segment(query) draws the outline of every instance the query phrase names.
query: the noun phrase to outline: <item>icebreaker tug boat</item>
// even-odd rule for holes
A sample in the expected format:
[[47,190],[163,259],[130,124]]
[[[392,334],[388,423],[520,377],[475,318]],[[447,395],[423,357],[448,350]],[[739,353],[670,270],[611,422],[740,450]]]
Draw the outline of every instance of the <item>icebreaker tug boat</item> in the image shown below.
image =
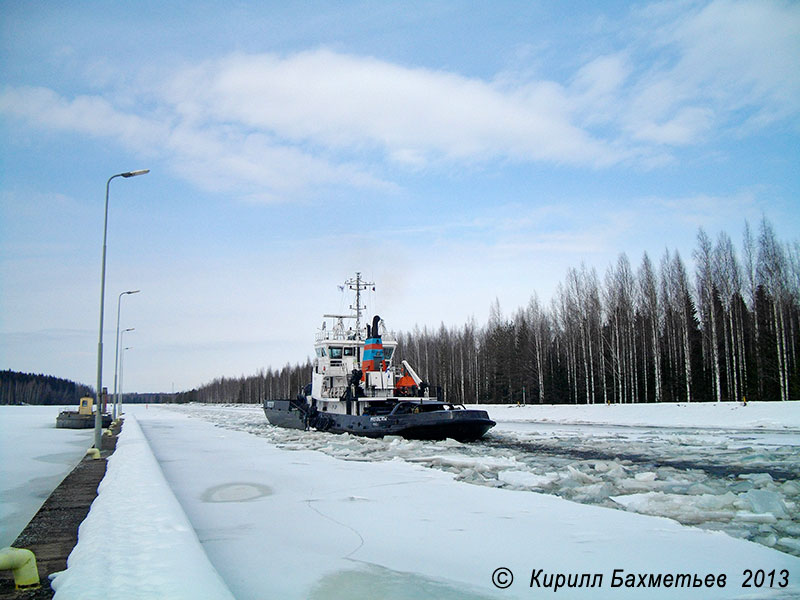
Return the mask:
[[[324,315],[325,321],[316,336],[312,381],[294,400],[264,400],[264,409],[267,420],[273,425],[299,429],[309,429],[374,437],[396,435],[413,439],[440,440],[451,438],[460,441],[477,440],[495,425],[486,411],[467,409],[462,405],[445,402],[439,397],[429,395],[430,386],[421,379],[407,361],[403,360],[399,366],[393,363],[398,341],[385,328],[379,316],[374,317],[371,325],[361,328],[360,319],[362,310],[360,292],[373,284],[363,282],[359,273],[345,284],[356,293],[355,315]],[[345,322],[353,320],[355,325],[346,327]]]

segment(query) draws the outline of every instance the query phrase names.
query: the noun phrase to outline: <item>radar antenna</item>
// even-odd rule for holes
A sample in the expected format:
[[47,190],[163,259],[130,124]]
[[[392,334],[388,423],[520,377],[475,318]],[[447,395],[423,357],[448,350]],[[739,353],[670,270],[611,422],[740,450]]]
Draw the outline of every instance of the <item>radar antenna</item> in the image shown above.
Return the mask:
[[357,272],[355,278],[348,279],[345,284],[348,288],[356,292],[356,301],[355,306],[351,305],[350,309],[355,311],[356,315],[356,331],[359,338],[361,338],[360,321],[362,310],[366,309],[366,306],[361,306],[361,291],[369,289],[371,286],[374,291],[375,282],[366,282],[362,280],[360,272]]

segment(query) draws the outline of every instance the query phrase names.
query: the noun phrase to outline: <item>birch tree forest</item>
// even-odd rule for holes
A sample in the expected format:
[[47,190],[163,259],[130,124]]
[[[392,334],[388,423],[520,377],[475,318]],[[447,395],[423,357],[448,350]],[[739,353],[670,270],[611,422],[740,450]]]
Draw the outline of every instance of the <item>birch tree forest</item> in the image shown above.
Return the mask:
[[[661,257],[644,256],[635,264],[624,253],[601,274],[583,264],[569,269],[551,301],[543,304],[534,292],[527,305],[506,316],[497,301],[491,306],[489,322],[481,326],[472,320],[460,327],[419,328],[398,334],[400,359],[405,358],[452,403],[601,403],[738,401],[746,400],[781,401],[800,398],[800,372],[797,359],[800,331],[800,242],[781,243],[765,218],[754,232],[746,223],[739,251],[728,234],[720,233],[715,240],[700,228],[690,261],[667,248]],[[264,399],[293,397],[310,379],[311,364],[307,363],[236,379],[220,379],[186,394],[182,399],[209,402],[260,402]]]

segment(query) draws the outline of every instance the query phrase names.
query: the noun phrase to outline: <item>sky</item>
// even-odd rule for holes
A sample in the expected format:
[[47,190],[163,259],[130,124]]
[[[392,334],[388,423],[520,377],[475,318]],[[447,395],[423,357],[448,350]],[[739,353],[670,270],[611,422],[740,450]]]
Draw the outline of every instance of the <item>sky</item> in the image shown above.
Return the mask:
[[323,314],[347,309],[351,301],[337,287],[359,271],[376,288],[366,296],[367,313],[379,313],[393,330],[485,323],[495,299],[507,315],[526,305],[534,293],[546,304],[569,268],[585,264],[602,274],[625,251],[635,269],[646,251],[656,264],[667,247],[689,260],[699,227],[740,240],[745,221],[754,226],[765,216],[783,241],[796,241],[800,226],[800,3],[780,1],[547,2],[234,2],[39,3],[0,1],[0,368],[48,374],[96,385],[105,186],[111,175],[146,168],[149,175],[110,181],[102,385],[113,386],[116,315],[120,292],[141,289],[121,298],[121,329],[135,328],[124,336],[124,390],[163,393],[190,389],[221,376],[237,376],[306,361]]

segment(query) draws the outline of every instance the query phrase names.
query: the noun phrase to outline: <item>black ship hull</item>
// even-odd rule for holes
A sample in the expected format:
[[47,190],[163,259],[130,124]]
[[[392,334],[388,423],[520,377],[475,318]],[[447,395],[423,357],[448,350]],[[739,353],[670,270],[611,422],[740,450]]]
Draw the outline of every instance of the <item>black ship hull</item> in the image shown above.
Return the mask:
[[317,411],[304,403],[292,400],[264,401],[265,416],[270,423],[277,426],[298,429],[313,429],[335,433],[346,433],[375,438],[387,436],[400,436],[408,439],[429,440],[453,439],[464,442],[477,440],[495,425],[486,411],[460,408],[441,402],[399,401],[387,407],[383,414],[373,414],[351,415]]
[[[84,429],[95,428],[95,415],[83,415],[76,411],[62,411],[58,416],[56,420],[56,428]],[[108,428],[112,421],[111,415],[105,413],[101,415],[103,428]]]

